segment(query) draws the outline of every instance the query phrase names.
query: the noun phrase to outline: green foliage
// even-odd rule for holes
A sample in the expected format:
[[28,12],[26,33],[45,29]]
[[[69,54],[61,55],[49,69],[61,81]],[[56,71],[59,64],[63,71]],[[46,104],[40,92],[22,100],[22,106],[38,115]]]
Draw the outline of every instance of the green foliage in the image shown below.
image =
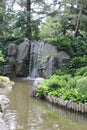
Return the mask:
[[48,17],[45,23],[45,24],[42,25],[40,29],[40,34],[39,34],[41,39],[47,40],[51,39],[55,37],[55,35],[58,35],[59,34],[59,30],[61,27],[61,23],[59,23],[60,19],[59,17]]
[[38,97],[40,97],[40,98],[44,96],[45,95],[49,94],[57,97],[62,98],[66,100],[71,100],[77,102],[87,102],[87,77],[83,77],[79,76],[72,77],[69,75],[54,75],[49,78],[51,79],[46,80],[43,84],[39,86],[38,91]]
[[82,67],[78,69],[77,68],[75,75],[86,76],[87,76],[87,66],[83,67]]
[[51,40],[50,39],[51,44],[55,45],[58,51],[64,50],[66,52],[72,57],[83,56],[87,55],[87,38],[82,38],[80,37],[76,38],[72,37],[74,36],[68,35],[63,36],[65,35],[60,35],[56,37]]
[[82,93],[87,93],[87,77],[82,77],[81,79],[77,80],[77,82],[76,87],[79,88]]
[[38,91],[37,95],[39,98],[43,98],[45,94],[46,95],[48,93],[48,89],[47,88],[48,84],[48,80],[47,79],[43,82],[45,83],[38,86]]
[[77,82],[76,86],[79,90],[79,94],[78,95],[82,97],[78,97],[81,99],[78,99],[82,101],[80,102],[87,102],[87,77],[82,77],[81,79],[77,80]]
[[52,39],[51,42],[51,44],[55,45],[58,51],[61,51],[62,50],[66,52],[71,56],[73,55],[72,44],[72,40],[73,38],[69,36],[60,35],[58,36],[57,37]]
[[[14,34],[11,34],[15,37],[17,37],[19,35],[22,37],[26,37],[30,39],[31,40],[38,40],[38,27],[40,23],[40,20],[38,19],[33,19],[31,18],[29,22],[28,17],[30,17],[30,12],[29,12],[26,10],[22,11],[19,11],[14,19],[15,21],[13,24],[12,29],[12,33]],[[29,37],[31,34],[31,38]],[[29,29],[30,27],[30,31]]]
[[87,57],[76,57],[72,59],[71,60],[67,65],[65,68],[67,72],[72,74],[73,76],[74,74],[78,68],[79,68],[83,67],[87,65]]
[[[77,36],[85,36],[87,34],[86,32],[87,28],[86,24],[87,26],[87,1],[75,0],[61,0],[60,2],[56,1],[55,2],[55,7],[50,14],[50,18],[49,15],[46,20],[42,26],[41,25],[40,32],[40,37],[45,39],[46,40],[50,39],[48,38],[52,38],[56,35],[60,34],[64,34],[64,35],[68,33],[75,36],[76,28],[77,28],[77,32]],[[80,10],[81,12],[81,17],[80,14]],[[77,23],[78,23],[78,27],[77,27]],[[82,12],[81,10],[82,8]],[[79,16],[79,20],[78,19]],[[80,20],[80,22],[78,21]]]
[[65,66],[62,70],[63,73],[69,73],[73,75],[74,75],[75,72],[78,68],[87,66],[87,38],[83,37],[85,38],[77,37],[79,38],[75,38],[70,35],[65,35],[67,36],[61,35],[60,35],[56,37],[51,40],[51,44],[55,45],[58,51],[58,52],[63,50],[64,51],[68,53],[71,58],[71,59],[67,66]]
[[3,87],[8,87],[14,85],[14,82],[12,80],[11,82],[9,78],[4,76],[0,76],[0,86]]

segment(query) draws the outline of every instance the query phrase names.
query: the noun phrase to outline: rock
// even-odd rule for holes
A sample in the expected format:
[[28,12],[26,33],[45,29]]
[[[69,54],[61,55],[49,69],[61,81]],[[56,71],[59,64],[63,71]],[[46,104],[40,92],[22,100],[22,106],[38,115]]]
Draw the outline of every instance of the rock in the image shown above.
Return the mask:
[[[8,47],[8,51],[9,61],[9,65],[5,65],[4,68],[5,71],[4,72],[5,75],[12,73],[14,71],[16,63],[17,49],[17,45],[13,44],[15,43],[10,43]],[[8,69],[6,68],[7,66],[8,68]],[[5,70],[7,69],[8,71]]]
[[46,65],[46,69],[44,70],[46,70],[44,75],[45,75],[46,78],[49,78],[51,76],[53,69],[53,64],[52,66],[53,58],[54,57],[50,57]]
[[0,103],[2,110],[6,108],[10,103],[10,100],[4,95],[0,95]]
[[66,65],[69,61],[70,59],[69,55],[65,52],[63,51],[58,52],[60,53],[56,53],[58,54],[54,57],[57,59],[58,59],[58,67],[61,68]]
[[11,66],[11,67],[15,65],[16,65],[16,57],[12,56],[9,57],[9,62]]
[[39,76],[41,77],[45,77],[44,72],[45,74],[44,70],[46,66],[45,62],[46,64],[49,58],[50,57],[54,56],[57,52],[56,48],[54,48],[56,47],[52,45],[44,42],[42,41],[34,41],[32,42],[31,42],[30,57],[29,73],[29,75],[31,78],[32,70],[34,70],[34,68],[37,68],[39,71]]
[[20,45],[19,43],[18,49],[17,58],[17,62],[20,63],[24,61],[25,59],[26,61],[26,59],[29,55],[28,51],[29,53],[29,46],[30,44],[28,39],[26,38],[24,38],[24,40]]
[[44,78],[36,78],[33,84],[32,91],[33,96],[35,96],[36,98],[38,87],[38,86],[44,82]]
[[54,56],[50,57],[47,63],[46,68],[44,72],[46,73],[44,74],[46,78],[49,78],[52,74],[53,72],[57,70],[62,68],[63,67],[69,62],[70,58],[66,52],[62,51],[60,52],[55,54]]
[[16,67],[16,75],[20,76],[24,76],[26,72],[27,73],[28,73],[29,63],[29,50],[30,44],[28,39],[26,37],[23,42],[20,44],[19,44],[18,48],[17,59],[16,57],[17,62]]
[[[5,75],[10,74],[15,74],[19,76],[24,76],[26,72],[27,73],[29,72],[27,71],[29,67],[29,48],[30,44],[28,39],[26,38],[25,37],[24,41],[17,46],[13,43],[9,44],[8,49],[9,63],[11,64],[7,65],[6,64],[4,68],[5,68]],[[7,68],[9,65],[9,69],[8,69]],[[6,69],[9,70],[7,72]]]
[[13,66],[9,64],[5,64],[7,65],[4,65],[4,75],[6,75],[11,74],[11,73],[13,70]]
[[16,57],[17,53],[17,45],[13,44],[15,43],[10,43],[8,47],[8,56],[12,56]]
[[[28,39],[26,38],[24,38],[24,41],[18,45],[18,46],[13,43],[9,44],[8,49],[9,63],[9,70],[10,71],[5,71],[5,76],[6,75],[9,74],[13,74],[19,76],[25,76],[25,74],[28,75],[29,61],[29,50],[30,44]],[[6,66],[5,64],[5,69],[6,70],[6,68],[8,65]]]

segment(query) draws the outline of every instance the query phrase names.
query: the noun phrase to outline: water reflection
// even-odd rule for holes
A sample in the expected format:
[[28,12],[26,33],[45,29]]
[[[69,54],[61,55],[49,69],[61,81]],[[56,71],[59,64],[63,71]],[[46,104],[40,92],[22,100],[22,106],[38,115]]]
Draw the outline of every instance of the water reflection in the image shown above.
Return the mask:
[[32,82],[20,80],[17,80],[15,86],[12,91],[12,92],[8,94],[9,97],[11,101],[11,104],[8,109],[7,108],[4,114],[4,118],[7,125],[9,129],[10,130],[86,130],[87,128],[87,118],[81,115],[76,114],[71,112],[59,109],[56,108],[50,104],[43,101],[37,100],[31,96],[31,90]]

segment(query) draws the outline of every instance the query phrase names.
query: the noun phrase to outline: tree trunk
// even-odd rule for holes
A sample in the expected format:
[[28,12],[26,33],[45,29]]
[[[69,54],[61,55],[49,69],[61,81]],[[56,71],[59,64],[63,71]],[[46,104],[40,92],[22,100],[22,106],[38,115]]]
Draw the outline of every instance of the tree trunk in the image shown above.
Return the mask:
[[74,36],[75,37],[79,36],[78,35],[79,26],[80,22],[80,18],[82,14],[82,5],[83,1],[81,0],[81,5],[80,9],[77,20],[75,31]]
[[[2,26],[4,26],[3,22],[4,23],[4,15],[3,15],[3,11],[1,11],[1,13],[0,13],[0,25],[2,25],[0,26],[0,35],[3,36],[4,33],[3,33],[4,32],[4,29],[2,29]],[[5,4],[3,0],[0,0],[0,8],[3,9],[5,11],[6,10]],[[4,27],[3,28],[4,28]]]
[[28,21],[27,28],[26,35],[29,39],[30,41],[32,36],[31,27],[31,0],[27,0],[27,7],[26,5],[28,13],[27,20]]

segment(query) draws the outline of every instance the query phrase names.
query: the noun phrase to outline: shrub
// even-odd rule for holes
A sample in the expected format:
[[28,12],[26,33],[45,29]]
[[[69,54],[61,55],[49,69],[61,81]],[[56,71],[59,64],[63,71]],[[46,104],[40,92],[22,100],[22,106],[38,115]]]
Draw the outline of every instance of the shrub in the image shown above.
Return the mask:
[[87,76],[87,66],[83,67],[82,67],[78,69],[77,68],[75,75],[86,76]]
[[87,57],[76,57],[72,59],[65,68],[67,72],[73,75],[74,75],[74,74],[78,68],[79,68],[83,67],[87,65]]
[[66,52],[71,56],[73,55],[72,48],[71,46],[72,40],[71,41],[72,37],[68,36],[60,35],[55,38],[51,40],[51,44],[55,45],[58,51],[61,51],[62,50]]
[[11,82],[9,78],[4,76],[0,76],[0,87],[7,87],[15,85],[14,84],[14,82],[12,80]]
[[87,56],[87,38],[80,38],[82,37],[74,38],[73,36],[67,35],[63,36],[65,35],[60,35],[54,38],[50,41],[51,43],[51,44],[55,45],[58,51],[61,51],[62,50],[66,52],[72,57],[79,57],[77,56],[81,57],[85,55]]
[[77,81],[76,87],[80,89],[79,90],[83,93],[87,93],[87,77],[83,77],[78,80]]
[[39,86],[38,91],[38,95],[40,98],[43,97],[48,94],[61,98],[65,99],[66,100],[71,100],[75,102],[83,102],[81,103],[87,102],[87,77],[78,76],[72,77],[69,75],[60,75],[62,76],[56,75],[54,75],[49,78],[51,79],[46,80],[43,84]]

